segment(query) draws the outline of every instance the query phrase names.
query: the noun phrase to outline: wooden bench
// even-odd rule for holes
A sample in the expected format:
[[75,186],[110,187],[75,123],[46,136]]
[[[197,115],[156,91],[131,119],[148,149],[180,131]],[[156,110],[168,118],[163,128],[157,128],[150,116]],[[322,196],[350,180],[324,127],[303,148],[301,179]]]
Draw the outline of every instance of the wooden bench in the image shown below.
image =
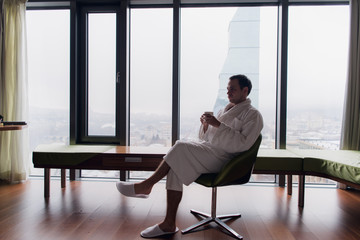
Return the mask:
[[352,187],[358,189],[360,188],[360,151],[350,150],[318,150],[296,149],[291,149],[290,151],[302,157],[303,159],[303,175],[316,176],[331,179],[347,186]]
[[298,194],[298,206],[303,207],[304,205],[305,179],[303,171],[303,158],[300,156],[286,149],[259,149],[258,153],[257,158],[253,172],[255,174],[270,174],[275,175],[275,174],[288,176],[287,180],[287,191],[288,195],[292,195],[292,175],[299,175]]
[[113,146],[76,145],[39,145],[33,152],[33,163],[35,168],[44,168],[44,196],[47,198],[50,194],[50,169],[61,169],[61,186],[63,189],[66,185],[66,177],[65,170],[68,169],[73,170],[77,169],[92,170],[119,170],[150,171],[154,171],[162,160],[169,148],[163,148],[159,147],[155,148],[139,147]]
[[[50,168],[61,169],[61,186],[65,188],[65,169],[115,170],[154,171],[162,160],[169,148],[154,147],[104,146],[79,145],[39,145],[33,153],[33,162],[35,168],[44,168],[44,196],[49,198],[50,192]],[[304,207],[305,181],[305,175],[313,175],[331,179],[359,189],[360,183],[360,155],[358,151],[347,151],[343,150],[337,151],[315,150],[260,149],[258,155],[253,174],[281,174],[288,175],[288,194],[292,195],[292,175],[299,175],[298,194],[298,203],[299,207]],[[339,176],[335,168],[344,169]],[[335,171],[330,171],[326,166],[334,166]]]

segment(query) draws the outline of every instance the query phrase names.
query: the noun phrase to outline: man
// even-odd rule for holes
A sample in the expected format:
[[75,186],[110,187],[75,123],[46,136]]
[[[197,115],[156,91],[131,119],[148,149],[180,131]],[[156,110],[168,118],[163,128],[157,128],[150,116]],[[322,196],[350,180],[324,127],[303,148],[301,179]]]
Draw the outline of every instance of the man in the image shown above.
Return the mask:
[[180,140],[171,148],[154,174],[147,179],[139,183],[117,182],[117,189],[125,196],[134,197],[147,198],[151,191],[153,186],[164,177],[167,176],[166,184],[167,194],[167,209],[165,219],[160,223],[148,228],[141,232],[141,236],[147,238],[157,237],[176,233],[178,229],[176,226],[176,215],[178,207],[182,197],[182,190],[183,184],[188,185],[196,180],[201,174],[217,172],[234,156],[238,153],[248,150],[255,142],[259,135],[263,127],[263,120],[260,112],[251,106],[251,101],[247,97],[251,91],[252,85],[250,80],[245,75],[235,75],[230,78],[228,83],[227,92],[229,103],[224,109],[220,111],[216,117],[210,114],[203,114],[200,119],[201,125],[199,133],[199,141],[186,142]]

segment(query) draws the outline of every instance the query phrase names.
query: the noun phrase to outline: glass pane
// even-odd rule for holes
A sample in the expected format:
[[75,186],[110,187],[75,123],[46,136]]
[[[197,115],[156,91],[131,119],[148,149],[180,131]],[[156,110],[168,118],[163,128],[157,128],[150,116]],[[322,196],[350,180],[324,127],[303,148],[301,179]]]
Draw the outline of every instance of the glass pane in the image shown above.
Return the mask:
[[135,146],[171,146],[171,125],[172,103],[172,9],[131,9],[131,25],[130,74],[130,145]]
[[[172,82],[172,20],[173,18],[172,9],[131,9],[131,16],[130,69],[130,146],[171,146]],[[138,177],[142,178],[148,176],[151,172],[131,171],[130,176],[134,178]]]
[[[254,106],[260,110],[264,118],[264,123],[262,148],[274,148],[275,143],[276,84],[277,42],[277,7],[232,7],[230,8],[186,8],[181,11],[181,86],[180,96],[181,116],[180,122],[181,139],[196,139],[200,124],[199,117],[205,111],[213,111],[215,114],[228,103],[226,90],[229,77],[236,74],[246,74],[253,83],[253,89],[249,96]],[[257,181],[269,181],[267,176],[253,175]],[[274,181],[273,175],[270,180]]]
[[[29,118],[30,149],[31,153],[39,144],[69,144],[69,78],[70,74],[69,70],[70,64],[70,10],[46,10],[36,11],[30,10],[26,12],[27,24],[28,69],[29,93]],[[43,175],[43,169],[34,169],[32,162],[30,174],[35,175]],[[52,170],[52,176],[61,174],[56,170]]]
[[[349,6],[300,6],[289,8],[289,48],[288,71],[288,108],[287,131],[287,148],[318,149],[329,149],[338,150],[340,143],[341,127],[348,58],[349,26]],[[323,182],[320,178],[306,179],[312,182]]]
[[115,136],[115,105],[116,83],[116,13],[95,13],[93,14],[88,14],[88,135]]

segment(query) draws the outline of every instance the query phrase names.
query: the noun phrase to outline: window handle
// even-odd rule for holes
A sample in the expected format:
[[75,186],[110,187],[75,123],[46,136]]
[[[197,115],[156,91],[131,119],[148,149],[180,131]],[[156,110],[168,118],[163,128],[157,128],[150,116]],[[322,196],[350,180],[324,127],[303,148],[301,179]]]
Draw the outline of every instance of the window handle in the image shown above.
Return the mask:
[[119,83],[120,81],[120,72],[117,72],[116,77],[116,83]]

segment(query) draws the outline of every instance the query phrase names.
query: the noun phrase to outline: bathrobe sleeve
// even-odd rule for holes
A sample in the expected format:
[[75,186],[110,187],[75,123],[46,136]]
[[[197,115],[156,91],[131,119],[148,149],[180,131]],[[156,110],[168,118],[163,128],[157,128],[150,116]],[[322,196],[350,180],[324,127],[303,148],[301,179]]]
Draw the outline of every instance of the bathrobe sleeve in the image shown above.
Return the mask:
[[263,127],[263,119],[260,113],[255,109],[251,108],[244,115],[242,112],[241,116],[235,117],[231,123],[232,124],[225,124],[223,121],[213,136],[209,139],[211,144],[216,147],[220,148],[229,153],[236,153],[245,151],[249,149],[253,145],[260,134]]
[[199,130],[198,138],[201,140],[205,140],[204,126],[201,124]]

